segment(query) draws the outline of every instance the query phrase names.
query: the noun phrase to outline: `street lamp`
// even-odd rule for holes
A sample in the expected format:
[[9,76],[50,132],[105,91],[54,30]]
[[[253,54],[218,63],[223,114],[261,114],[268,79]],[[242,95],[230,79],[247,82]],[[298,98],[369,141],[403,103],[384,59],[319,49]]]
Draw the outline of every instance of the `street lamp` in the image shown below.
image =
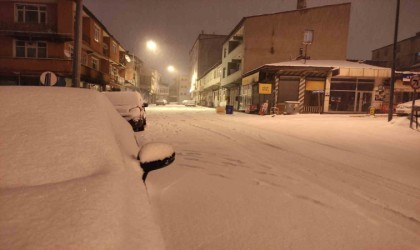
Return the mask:
[[150,41],[147,41],[146,45],[148,50],[153,51],[151,52],[156,52],[157,48],[157,44],[152,40],[148,40]]
[[170,65],[167,67],[167,70],[172,73],[176,71],[175,70],[174,66]]

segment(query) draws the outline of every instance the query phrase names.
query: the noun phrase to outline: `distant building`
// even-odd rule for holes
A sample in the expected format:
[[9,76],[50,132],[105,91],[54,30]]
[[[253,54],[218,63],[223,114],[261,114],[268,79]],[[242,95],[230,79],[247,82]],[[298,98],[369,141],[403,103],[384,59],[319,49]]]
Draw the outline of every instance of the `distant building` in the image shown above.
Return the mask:
[[[21,1],[3,0],[0,5],[0,85],[40,85],[40,74],[46,71],[51,71],[58,76],[57,86],[71,86],[72,70],[74,24],[75,6],[74,1],[62,0],[41,0],[35,1],[25,0]],[[83,11],[83,35],[81,79],[81,87],[99,89],[97,90],[124,89],[125,81],[126,51],[99,20],[84,6]]]
[[[229,34],[223,45],[221,72],[221,88],[226,89],[226,102],[231,105],[237,110],[245,110],[247,105],[251,104],[252,93],[258,90],[258,83],[242,83],[242,75],[265,64],[279,62],[302,59],[306,56],[311,59],[345,60],[347,56],[348,33],[351,7],[350,3],[309,8],[304,8],[305,1],[300,2],[298,10],[256,16],[244,17]],[[266,83],[274,83],[274,74],[267,75]],[[303,39],[314,38],[310,45],[305,45]]]
[[[420,31],[415,36],[402,40],[397,43],[396,53],[396,70],[401,71],[415,71],[420,72]],[[385,46],[372,51],[372,60],[370,63],[381,66],[392,67],[393,48],[393,44]]]
[[156,97],[156,100],[160,100],[165,99],[163,100],[169,101],[169,84],[165,83],[160,83],[158,86]]
[[184,100],[189,100],[191,99],[190,88],[191,87],[190,80],[185,74],[184,76],[177,76],[177,77],[173,79],[173,83],[169,86],[169,101],[172,102],[176,102],[180,103]]
[[192,93],[192,97],[198,102],[200,90],[197,85],[197,80],[204,76],[205,73],[219,61],[222,53],[222,49],[223,43],[227,36],[223,35],[207,34],[201,33],[197,38],[190,52],[191,76],[190,89]]

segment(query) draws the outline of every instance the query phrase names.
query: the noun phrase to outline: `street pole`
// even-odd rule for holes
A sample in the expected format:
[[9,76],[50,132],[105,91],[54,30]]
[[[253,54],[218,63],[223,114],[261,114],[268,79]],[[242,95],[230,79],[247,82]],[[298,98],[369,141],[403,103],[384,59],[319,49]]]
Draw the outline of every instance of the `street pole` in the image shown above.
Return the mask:
[[399,14],[400,0],[397,0],[396,12],[395,25],[394,35],[393,52],[392,67],[390,83],[390,97],[388,115],[388,122],[392,120],[393,113],[394,97],[394,84],[395,78],[396,58],[397,42],[398,34]]
[[80,87],[81,62],[82,40],[82,20],[83,4],[83,0],[76,0],[76,13],[74,23],[74,45],[73,64],[72,87]]

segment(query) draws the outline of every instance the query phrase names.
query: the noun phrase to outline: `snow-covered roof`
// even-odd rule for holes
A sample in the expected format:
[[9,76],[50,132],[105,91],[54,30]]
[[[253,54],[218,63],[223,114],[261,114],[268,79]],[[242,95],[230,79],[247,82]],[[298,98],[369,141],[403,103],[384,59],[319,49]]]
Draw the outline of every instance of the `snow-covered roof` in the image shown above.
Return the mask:
[[342,60],[306,60],[306,62],[303,60],[297,60],[295,61],[289,61],[270,64],[266,64],[267,66],[282,67],[311,67],[324,68],[339,69],[339,73],[338,76],[365,77],[391,77],[391,69],[389,68],[380,67],[362,63]]
[[306,60],[306,62],[303,60],[296,60],[292,61],[288,61],[276,63],[266,64],[258,68],[244,74],[244,77],[254,73],[262,69],[266,68],[270,68],[270,70],[283,70],[287,69],[300,70],[305,71],[309,69],[326,71],[333,70],[339,73],[335,76],[350,77],[367,77],[376,78],[374,77],[389,78],[391,75],[391,69],[389,68],[380,67],[358,62],[354,62],[343,60]]

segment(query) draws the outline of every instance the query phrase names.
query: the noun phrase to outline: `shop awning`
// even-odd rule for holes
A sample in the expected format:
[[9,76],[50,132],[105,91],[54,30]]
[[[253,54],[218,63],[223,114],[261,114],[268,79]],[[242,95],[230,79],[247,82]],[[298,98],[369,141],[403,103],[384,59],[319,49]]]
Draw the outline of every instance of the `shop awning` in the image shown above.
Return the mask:
[[353,62],[342,60],[305,60],[298,60],[294,61],[289,61],[264,65],[260,67],[244,74],[243,77],[248,76],[265,69],[276,70],[280,75],[293,76],[307,76],[326,77],[329,72],[333,72],[333,76],[350,77],[380,78],[390,78],[391,74],[391,69],[366,64],[357,62]]

